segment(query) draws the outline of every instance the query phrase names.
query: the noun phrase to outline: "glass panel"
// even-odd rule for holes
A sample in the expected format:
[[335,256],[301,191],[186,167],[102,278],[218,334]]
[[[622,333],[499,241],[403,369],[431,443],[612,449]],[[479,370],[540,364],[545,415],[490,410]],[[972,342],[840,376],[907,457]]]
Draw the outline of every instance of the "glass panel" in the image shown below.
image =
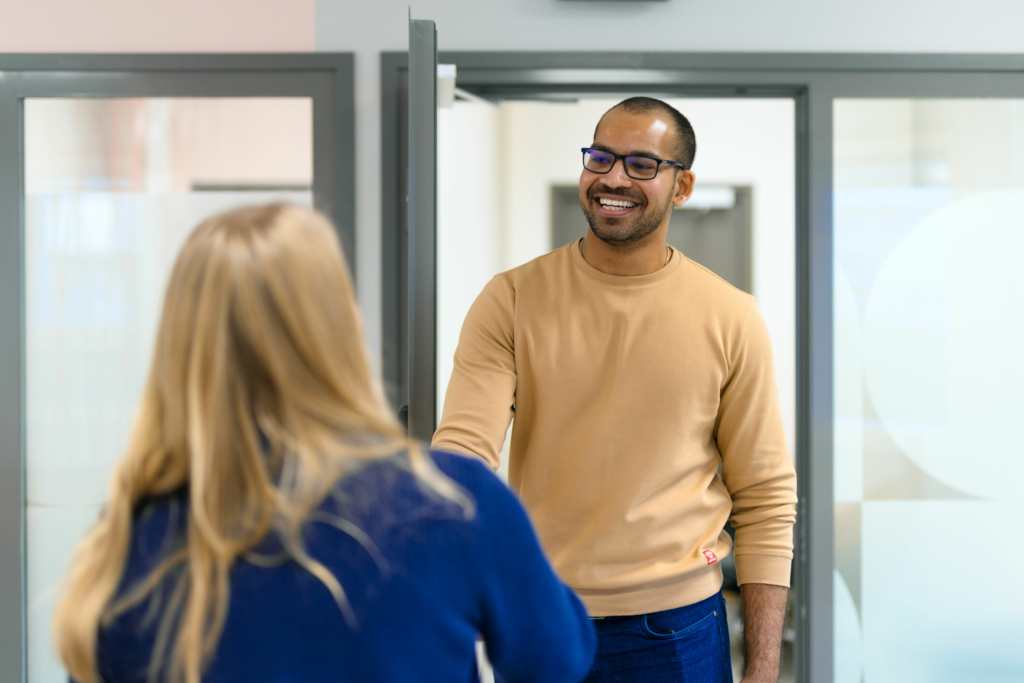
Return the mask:
[[1024,548],[1005,527],[1024,515],[1024,463],[1017,426],[1024,411],[1023,321],[1020,314],[1024,280],[1024,100],[903,100],[837,100],[834,107],[835,219],[834,345],[835,363],[835,670],[837,683],[885,681],[1018,681],[1024,668],[1024,583]]
[[280,199],[312,206],[312,101],[307,98],[269,99],[30,99],[25,101],[27,464],[28,673],[32,683],[66,681],[66,675],[52,654],[49,633],[54,588],[67,568],[71,550],[96,517],[105,497],[111,465],[121,454],[147,369],[165,282],[182,241],[202,218],[231,206]]

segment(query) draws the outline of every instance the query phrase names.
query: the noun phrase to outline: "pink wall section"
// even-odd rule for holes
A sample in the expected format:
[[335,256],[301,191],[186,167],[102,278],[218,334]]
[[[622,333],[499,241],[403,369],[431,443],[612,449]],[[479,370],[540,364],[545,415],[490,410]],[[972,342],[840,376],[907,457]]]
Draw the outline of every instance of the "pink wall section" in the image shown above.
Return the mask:
[[315,0],[1,0],[0,5],[0,52],[302,52],[315,50]]

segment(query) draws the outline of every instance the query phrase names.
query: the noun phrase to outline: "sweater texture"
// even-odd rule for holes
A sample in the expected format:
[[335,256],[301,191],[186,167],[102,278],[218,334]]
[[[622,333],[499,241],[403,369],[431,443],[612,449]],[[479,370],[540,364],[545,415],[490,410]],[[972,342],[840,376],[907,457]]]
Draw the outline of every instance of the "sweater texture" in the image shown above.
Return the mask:
[[[499,680],[510,682],[580,681],[587,673],[595,651],[596,635],[581,603],[554,575],[540,548],[524,511],[507,487],[479,462],[449,453],[432,452],[434,463],[476,502],[475,514],[467,518],[463,508],[426,491],[411,473],[405,453],[374,462],[343,478],[305,526],[306,551],[339,579],[354,612],[357,624],[349,626],[328,588],[294,561],[238,561],[231,571],[229,613],[213,659],[203,681],[346,682],[477,682],[475,643],[480,634]],[[161,617],[179,576],[173,572],[149,598],[101,630],[98,647],[99,668],[106,683],[144,682]],[[136,515],[129,557],[119,594],[123,595],[186,538],[188,495],[181,491],[145,502]],[[281,554],[281,542],[272,534],[254,551],[265,559]]]
[[631,615],[675,608],[707,599],[722,587],[720,563],[734,548],[724,525],[730,518],[735,529],[735,559],[739,583],[789,585],[796,497],[796,473],[786,446],[769,336],[754,299],[674,250],[668,265],[646,276],[609,276],[586,263],[575,242],[492,279],[470,309],[461,332],[435,446],[475,455],[496,469],[509,423],[513,420],[508,480],[530,512],[544,547],[559,575],[581,596],[592,616]]

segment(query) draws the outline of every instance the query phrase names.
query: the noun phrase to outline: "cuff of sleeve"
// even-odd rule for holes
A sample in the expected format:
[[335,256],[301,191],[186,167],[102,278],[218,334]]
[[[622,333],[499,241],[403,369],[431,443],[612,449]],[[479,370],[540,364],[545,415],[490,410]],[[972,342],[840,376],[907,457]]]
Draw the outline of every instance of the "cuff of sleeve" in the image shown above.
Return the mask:
[[737,574],[737,581],[739,585],[753,583],[775,585],[789,587],[791,571],[792,559],[788,557],[771,555],[745,554],[734,557]]

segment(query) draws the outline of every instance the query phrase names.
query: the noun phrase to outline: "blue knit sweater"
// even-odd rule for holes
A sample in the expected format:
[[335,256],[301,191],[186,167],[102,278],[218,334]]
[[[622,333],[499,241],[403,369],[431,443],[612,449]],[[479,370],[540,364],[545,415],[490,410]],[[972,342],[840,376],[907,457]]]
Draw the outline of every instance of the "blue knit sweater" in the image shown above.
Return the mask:
[[[522,507],[506,487],[482,464],[464,457],[437,451],[430,453],[438,466],[476,501],[476,515],[467,520],[460,507],[424,491],[408,469],[405,454],[374,463],[343,479],[314,515],[305,532],[306,550],[338,578],[353,609],[356,626],[350,626],[332,595],[319,580],[291,560],[267,567],[268,561],[239,560],[232,570],[229,611],[215,656],[203,679],[208,682],[449,682],[478,681],[474,645],[478,634],[483,638],[498,681],[539,683],[580,681],[587,673],[595,651],[595,634],[581,602],[552,573]],[[172,574],[152,597],[119,617],[99,634],[98,661],[106,683],[144,681],[162,612],[176,582]],[[187,498],[180,492],[148,501],[137,514],[129,557],[119,594],[130,589],[185,537]],[[256,551],[267,559],[282,547],[276,537],[266,539]]]

